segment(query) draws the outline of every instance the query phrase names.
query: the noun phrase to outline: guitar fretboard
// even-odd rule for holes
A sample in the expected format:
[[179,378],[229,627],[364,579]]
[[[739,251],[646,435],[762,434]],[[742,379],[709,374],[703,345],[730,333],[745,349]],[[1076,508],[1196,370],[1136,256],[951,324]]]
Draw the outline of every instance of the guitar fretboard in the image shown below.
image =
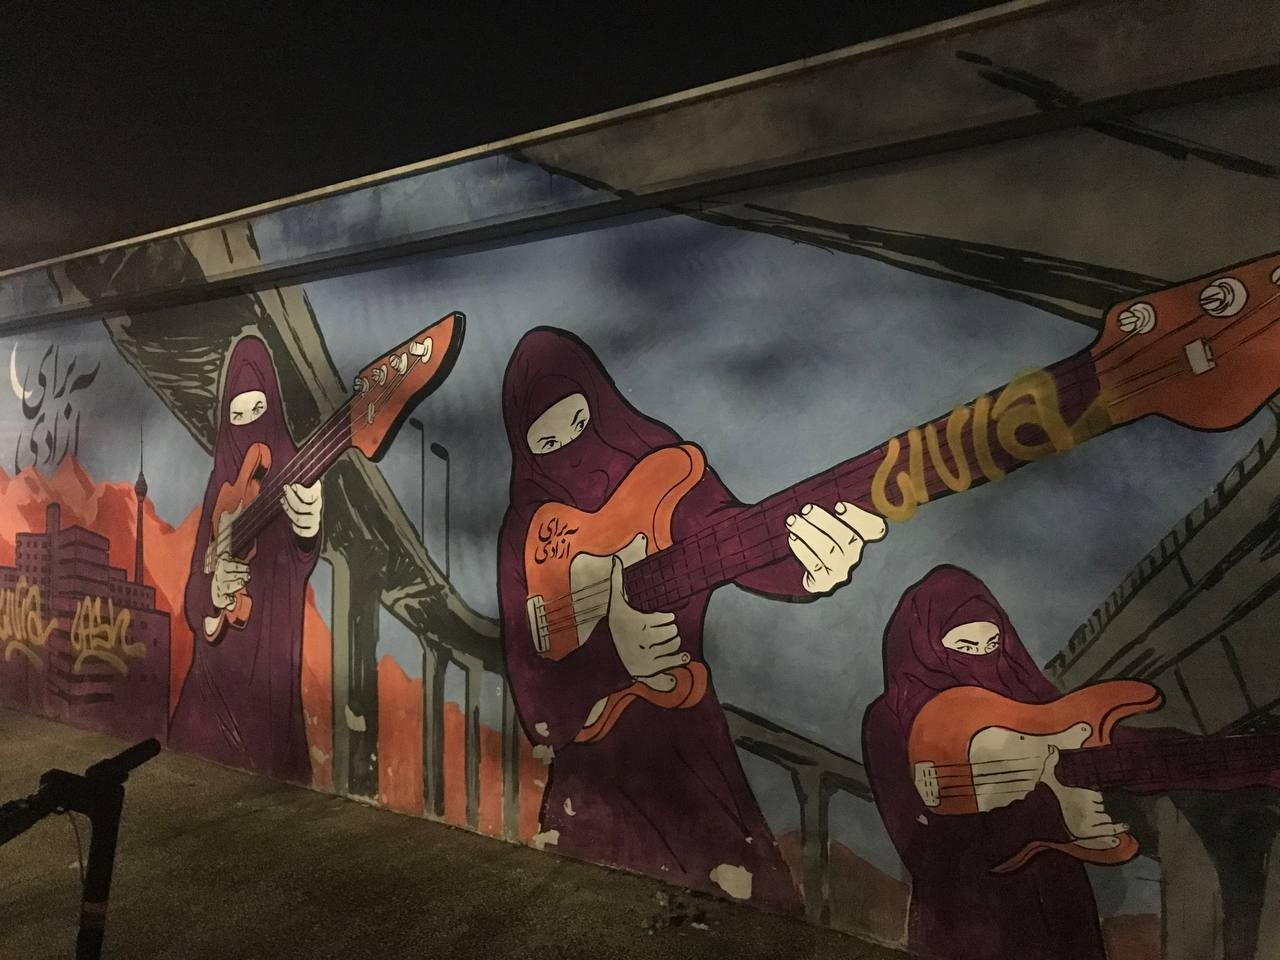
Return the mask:
[[1060,781],[1066,785],[1091,788],[1156,786],[1163,784],[1263,773],[1280,768],[1280,733],[1218,737],[1195,737],[1146,740],[1063,752],[1056,772]]
[[298,483],[309,486],[349,448],[352,436],[348,401],[310,435],[298,448],[294,456],[283,465],[273,466],[264,480],[260,491],[242,515],[232,520],[231,551],[232,556],[244,556],[263,527],[280,512],[279,497],[285,484]]
[[[991,415],[1004,388],[977,398],[960,417],[953,412],[839,464],[751,506],[747,506],[667,548],[629,566],[623,575],[630,603],[643,610],[663,610],[744,574],[792,555],[787,542],[786,517],[810,502],[828,509],[843,500],[880,514],[873,494],[874,480],[888,457],[895,457],[889,489],[892,498],[906,498],[897,485],[905,473],[915,502],[923,503],[997,479],[1030,461],[1014,454],[999,440],[996,419]],[[1080,421],[1100,392],[1090,353],[1084,351],[1043,370],[1062,421],[1069,425]],[[1028,447],[1046,442],[1046,431],[1028,422],[1017,436]],[[1030,398],[1019,401],[1034,407]],[[1094,426],[1093,435],[1106,428]]]

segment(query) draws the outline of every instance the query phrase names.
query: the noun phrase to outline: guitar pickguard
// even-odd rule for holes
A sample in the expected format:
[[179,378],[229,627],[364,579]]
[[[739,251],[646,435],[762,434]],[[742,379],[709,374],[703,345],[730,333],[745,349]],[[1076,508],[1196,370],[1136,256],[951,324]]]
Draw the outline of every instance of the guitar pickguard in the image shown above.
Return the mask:
[[1084,802],[1080,794],[1091,792],[1063,786],[1052,777],[1046,778],[1045,770],[1052,746],[1062,750],[1078,749],[1087,741],[1093,730],[1088,723],[1077,723],[1060,732],[1046,735],[1032,735],[1001,727],[987,727],[977,732],[970,741],[969,758],[975,800],[979,812],[986,812],[1006,806],[1025,797],[1043,781],[1049,784],[1064,807],[1064,819],[1067,813],[1066,806]]

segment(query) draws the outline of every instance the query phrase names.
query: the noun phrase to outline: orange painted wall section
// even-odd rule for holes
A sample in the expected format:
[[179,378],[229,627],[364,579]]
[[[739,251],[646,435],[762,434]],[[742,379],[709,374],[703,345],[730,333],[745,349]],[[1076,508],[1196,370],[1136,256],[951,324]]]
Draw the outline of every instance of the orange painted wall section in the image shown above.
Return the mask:
[[[410,678],[391,657],[383,657],[378,665],[379,693],[379,801],[398,811],[421,816],[424,812],[423,791],[422,678]],[[465,730],[463,711],[457,703],[447,702],[444,708],[445,823],[466,827]],[[479,831],[493,835],[502,835],[502,795],[501,732],[483,724],[481,728]],[[519,838],[526,841],[537,832],[538,814],[546,778],[546,767],[532,755],[532,745],[521,735]]]

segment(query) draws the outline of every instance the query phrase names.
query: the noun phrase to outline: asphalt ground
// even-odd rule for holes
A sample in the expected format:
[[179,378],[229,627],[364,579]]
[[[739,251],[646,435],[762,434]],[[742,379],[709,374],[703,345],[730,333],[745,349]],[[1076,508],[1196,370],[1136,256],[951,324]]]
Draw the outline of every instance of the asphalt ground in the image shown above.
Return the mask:
[[[672,888],[645,878],[580,863],[434,823],[283,784],[166,751],[134,773],[127,783],[103,957],[203,960],[300,958],[498,960],[505,958],[815,958],[882,960],[905,957],[837,932]],[[78,846],[69,816],[51,816],[0,849],[0,959],[72,958],[79,904]],[[128,745],[120,740],[0,709],[0,802],[34,791],[41,773],[52,766],[76,772]],[[88,845],[87,821],[78,817],[81,844]]]

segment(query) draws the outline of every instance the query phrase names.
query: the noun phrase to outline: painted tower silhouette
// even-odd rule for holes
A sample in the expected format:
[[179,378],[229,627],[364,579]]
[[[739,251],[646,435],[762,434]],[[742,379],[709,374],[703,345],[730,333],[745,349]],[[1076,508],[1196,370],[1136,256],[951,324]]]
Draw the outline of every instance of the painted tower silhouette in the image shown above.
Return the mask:
[[140,456],[139,475],[134,486],[137,502],[137,509],[135,539],[135,555],[134,582],[140,585],[144,583],[144,549],[143,538],[144,534],[143,523],[144,505],[148,487],[143,470],[143,435],[140,427]]

